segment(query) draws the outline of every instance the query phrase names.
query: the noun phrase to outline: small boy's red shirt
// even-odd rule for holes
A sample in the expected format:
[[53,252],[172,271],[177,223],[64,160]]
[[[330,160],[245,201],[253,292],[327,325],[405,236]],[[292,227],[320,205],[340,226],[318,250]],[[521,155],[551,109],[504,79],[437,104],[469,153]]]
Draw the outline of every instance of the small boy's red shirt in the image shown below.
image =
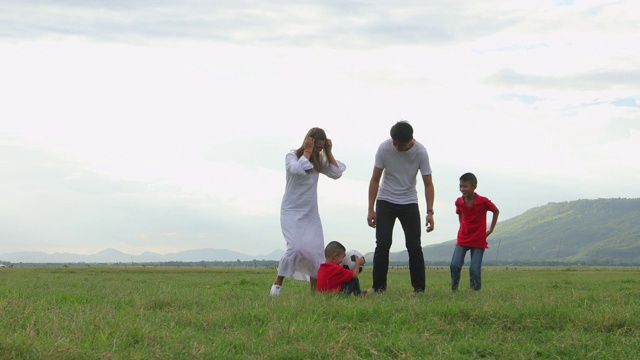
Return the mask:
[[341,265],[330,263],[321,264],[317,274],[317,290],[320,292],[336,292],[342,290],[342,284],[351,281],[354,275],[353,271],[346,269]]
[[458,233],[456,245],[461,246],[477,248],[488,248],[486,233],[487,220],[486,215],[488,211],[496,211],[497,207],[487,198],[476,194],[473,205],[469,206],[465,204],[463,197],[458,198],[455,203],[456,209],[456,214],[461,215],[460,227]]

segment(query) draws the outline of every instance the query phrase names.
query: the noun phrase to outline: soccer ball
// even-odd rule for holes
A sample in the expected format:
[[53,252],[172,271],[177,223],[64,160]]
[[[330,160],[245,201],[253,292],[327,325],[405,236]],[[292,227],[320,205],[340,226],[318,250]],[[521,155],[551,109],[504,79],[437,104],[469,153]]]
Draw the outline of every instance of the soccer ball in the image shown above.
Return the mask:
[[[364,258],[362,254],[359,252],[354,250],[350,250],[346,252],[346,256],[344,258],[342,262],[342,264],[345,269],[354,270],[356,265],[355,258],[355,256],[362,257]],[[362,272],[362,267],[361,265],[359,271]]]

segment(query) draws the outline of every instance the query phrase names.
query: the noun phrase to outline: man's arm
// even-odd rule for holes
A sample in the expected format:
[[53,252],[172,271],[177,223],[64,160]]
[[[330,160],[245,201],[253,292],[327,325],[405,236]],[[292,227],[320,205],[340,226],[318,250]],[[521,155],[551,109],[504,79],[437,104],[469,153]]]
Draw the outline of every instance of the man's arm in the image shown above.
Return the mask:
[[423,175],[423,181],[425,189],[425,195],[427,207],[426,226],[426,231],[430,232],[434,230],[433,208],[434,202],[435,192],[431,174],[427,175]]
[[369,186],[368,197],[368,211],[367,222],[370,227],[375,228],[376,226],[376,220],[377,218],[375,210],[375,203],[377,196],[380,181],[383,171],[383,169],[374,166],[373,172],[371,178]]

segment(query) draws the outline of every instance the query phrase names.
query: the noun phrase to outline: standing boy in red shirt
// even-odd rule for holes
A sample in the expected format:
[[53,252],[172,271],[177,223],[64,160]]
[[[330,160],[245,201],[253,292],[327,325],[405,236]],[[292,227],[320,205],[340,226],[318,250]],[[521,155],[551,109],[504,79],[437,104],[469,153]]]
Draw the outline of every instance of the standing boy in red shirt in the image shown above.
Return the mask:
[[[465,173],[460,178],[460,190],[463,196],[458,198],[455,203],[460,225],[455,248],[450,265],[452,290],[457,290],[460,281],[461,271],[467,251],[471,251],[471,260],[469,268],[470,278],[470,288],[477,291],[481,289],[481,270],[483,255],[486,248],[488,249],[487,238],[493,231],[498,220],[499,210],[488,198],[479,195],[474,192],[477,187],[477,179],[475,175],[471,173]],[[486,229],[486,215],[489,211],[493,213],[491,224],[489,230]]]
[[326,262],[320,265],[317,275],[317,290],[320,292],[337,292],[341,291],[347,294],[363,295],[367,292],[361,292],[358,278],[357,277],[360,271],[360,267],[364,264],[364,258],[356,256],[355,259],[356,265],[353,271],[343,267],[342,262],[345,256],[346,250],[342,244],[336,241],[331,241],[325,248],[325,254]]

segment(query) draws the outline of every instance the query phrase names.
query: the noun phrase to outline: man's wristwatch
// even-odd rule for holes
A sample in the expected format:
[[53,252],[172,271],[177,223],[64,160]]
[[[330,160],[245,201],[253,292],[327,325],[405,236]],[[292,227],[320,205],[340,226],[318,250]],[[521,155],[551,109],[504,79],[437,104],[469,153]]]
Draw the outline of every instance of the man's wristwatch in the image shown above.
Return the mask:
[[434,210],[432,208],[428,208],[427,211],[427,213],[431,213],[433,215],[434,214]]

